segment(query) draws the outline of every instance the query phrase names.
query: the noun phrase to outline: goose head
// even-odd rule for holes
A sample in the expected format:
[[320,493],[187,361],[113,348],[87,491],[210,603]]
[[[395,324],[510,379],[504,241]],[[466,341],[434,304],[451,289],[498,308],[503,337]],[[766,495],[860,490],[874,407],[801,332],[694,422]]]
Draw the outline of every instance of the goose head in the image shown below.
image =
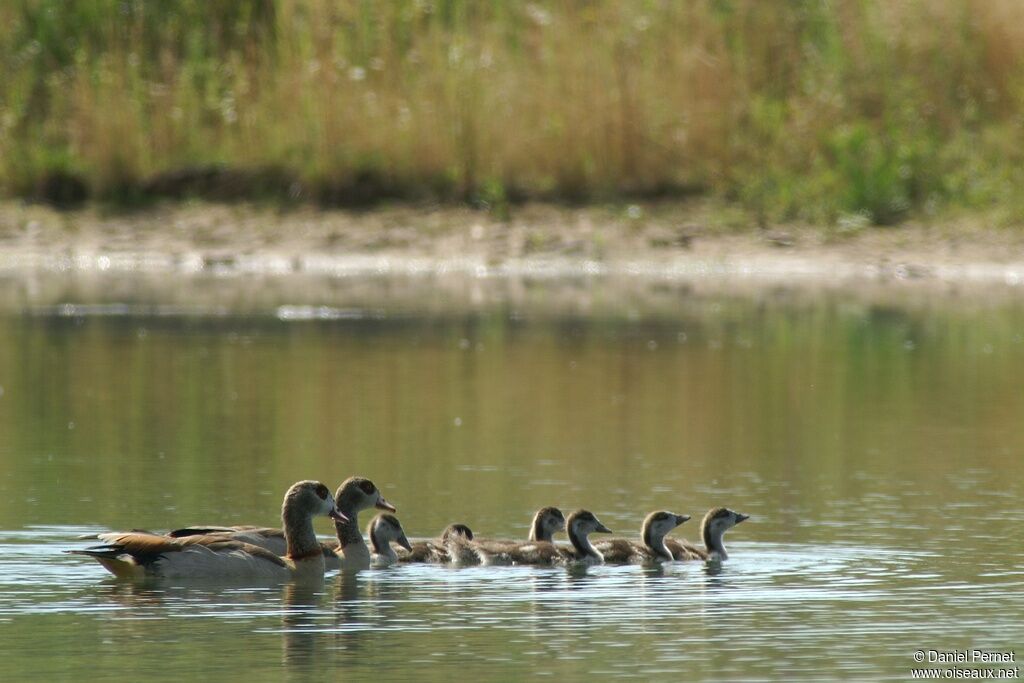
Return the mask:
[[355,513],[372,507],[394,513],[397,509],[385,499],[375,484],[367,478],[354,476],[345,480],[338,488],[336,494],[338,508]]
[[374,553],[382,555],[393,555],[394,551],[390,548],[390,543],[394,542],[407,550],[411,551],[412,547],[397,517],[391,514],[385,513],[378,515],[371,521],[367,531],[370,538]]
[[704,517],[701,524],[701,532],[704,542],[710,557],[718,559],[728,559],[723,540],[724,533],[736,525],[748,519],[749,515],[739,513],[725,507],[718,507],[710,510]]
[[446,543],[460,537],[468,541],[472,541],[474,537],[472,530],[467,525],[459,523],[454,523],[445,528],[441,536],[441,542]]
[[614,533],[600,522],[593,513],[587,510],[577,510],[569,515],[566,525],[571,535],[584,536],[594,532],[605,533]]
[[293,484],[286,493],[282,507],[282,517],[288,526],[288,521],[317,516],[328,516],[339,522],[348,522],[348,517],[338,510],[334,498],[327,487],[319,481],[305,480]]
[[672,560],[672,555],[664,545],[664,537],[677,527],[690,519],[690,515],[680,515],[667,511],[656,511],[649,514],[645,519],[642,525],[642,538],[646,546],[664,558]]
[[588,559],[592,561],[603,562],[603,556],[591,544],[587,537],[591,533],[597,532],[602,533],[611,533],[613,532],[600,522],[593,513],[587,510],[576,510],[568,516],[566,523],[567,533],[572,544],[577,553],[579,559]]
[[562,512],[557,507],[542,507],[535,515],[532,522],[529,537],[529,541],[551,541],[554,534],[564,531],[566,527],[566,521]]

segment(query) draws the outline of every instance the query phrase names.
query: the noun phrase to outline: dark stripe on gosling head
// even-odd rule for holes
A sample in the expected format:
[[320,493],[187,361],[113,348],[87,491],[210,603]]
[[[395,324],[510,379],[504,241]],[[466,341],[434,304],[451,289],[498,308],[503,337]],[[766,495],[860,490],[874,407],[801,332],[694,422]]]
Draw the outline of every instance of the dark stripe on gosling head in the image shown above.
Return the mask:
[[441,537],[442,541],[447,541],[457,536],[463,537],[467,540],[473,541],[474,536],[472,530],[467,525],[459,523],[455,523],[447,526]]

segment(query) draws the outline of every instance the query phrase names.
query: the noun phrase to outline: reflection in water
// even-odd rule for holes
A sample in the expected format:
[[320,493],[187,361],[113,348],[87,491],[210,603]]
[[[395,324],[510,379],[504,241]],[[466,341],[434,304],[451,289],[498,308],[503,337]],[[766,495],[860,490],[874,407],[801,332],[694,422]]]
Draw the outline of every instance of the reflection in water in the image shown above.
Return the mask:
[[703,563],[703,570],[705,575],[709,577],[709,583],[716,577],[717,577],[722,573],[724,564],[719,560],[712,559]]
[[[197,675],[258,681],[337,670],[354,678],[385,677],[432,681],[594,677],[764,679],[905,678],[913,648],[1016,647],[1022,641],[1024,490],[1024,398],[1018,378],[1024,363],[1024,308],[1015,300],[985,311],[932,305],[904,311],[835,301],[789,307],[675,297],[659,316],[536,319],[499,312],[440,318],[384,317],[290,323],[271,317],[0,317],[0,641],[6,645],[0,675],[4,680],[89,678],[178,677],[148,666],[153,654],[196,664]],[[542,505],[591,508],[613,528],[638,528],[646,510],[664,508],[695,515],[717,504],[754,513],[759,523],[730,531],[729,561],[580,569],[410,566],[328,577],[322,586],[247,586],[171,583],[120,584],[104,578],[103,569],[60,551],[85,544],[76,534],[130,526],[161,528],[205,522],[278,525],[280,491],[300,477],[339,482],[353,473],[371,476],[397,508],[410,535],[431,535],[456,518],[495,536],[520,537],[524,520]]]
[[323,588],[307,582],[293,582],[284,586],[282,611],[283,661],[287,668],[313,669],[314,663],[321,659],[318,655],[317,647],[319,639],[316,619],[323,596]]
[[665,569],[663,563],[659,562],[648,562],[641,565],[642,573],[645,578],[656,577],[660,578],[665,576]]
[[363,595],[369,587],[364,572],[341,572],[334,578],[333,585],[335,592],[333,605],[334,609],[332,626],[333,638],[333,647],[341,651],[350,652],[357,656],[362,648],[362,626],[369,621],[365,609],[370,597]]

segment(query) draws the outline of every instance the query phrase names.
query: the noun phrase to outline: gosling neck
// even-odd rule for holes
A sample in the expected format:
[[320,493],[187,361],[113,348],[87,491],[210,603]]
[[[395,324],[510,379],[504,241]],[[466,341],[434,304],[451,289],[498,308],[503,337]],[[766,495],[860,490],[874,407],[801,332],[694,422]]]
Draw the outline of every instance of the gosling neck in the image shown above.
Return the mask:
[[592,546],[587,533],[582,533],[573,525],[569,531],[568,536],[573,547],[576,552],[577,558],[581,560],[589,558],[603,563],[603,555]]
[[377,527],[370,528],[370,537],[373,553],[379,560],[390,564],[398,561],[398,555],[387,540],[378,537],[379,531]]
[[544,531],[543,526],[542,513],[537,513],[533,519],[529,535],[529,542],[548,541],[552,540]]
[[642,531],[643,542],[648,549],[657,557],[664,560],[672,560],[674,559],[672,554],[665,545],[665,534],[656,534],[651,527],[651,525],[645,525]]
[[708,554],[708,559],[716,560],[724,560],[728,558],[723,538],[726,530],[717,525],[707,524],[702,530],[703,541]]

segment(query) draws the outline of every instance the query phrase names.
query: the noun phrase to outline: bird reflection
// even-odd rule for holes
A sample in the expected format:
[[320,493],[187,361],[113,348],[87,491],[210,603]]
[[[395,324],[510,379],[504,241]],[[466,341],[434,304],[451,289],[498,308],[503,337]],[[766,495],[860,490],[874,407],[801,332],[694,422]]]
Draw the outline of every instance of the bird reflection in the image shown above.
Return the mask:
[[664,565],[660,562],[652,562],[641,565],[641,574],[645,579],[652,578],[657,578],[664,577],[666,574]]
[[318,633],[315,627],[315,616],[322,594],[320,585],[310,583],[297,582],[285,585],[282,599],[283,611],[283,662],[288,668],[309,669],[318,661],[317,650]]
[[352,627],[366,621],[366,602],[362,599],[361,592],[366,587],[360,573],[343,571],[334,578],[335,593],[334,598],[334,647],[342,651],[357,652],[361,650],[362,640],[362,635],[361,631]]
[[126,607],[135,608],[158,607],[163,605],[168,592],[165,586],[159,582],[153,581],[139,581],[127,582],[113,579],[103,581],[100,585],[100,594],[104,594],[112,600]]
[[710,560],[705,562],[703,569],[706,576],[712,579],[711,583],[718,585],[721,585],[721,580],[713,578],[720,576],[723,572],[723,565],[722,561]]

